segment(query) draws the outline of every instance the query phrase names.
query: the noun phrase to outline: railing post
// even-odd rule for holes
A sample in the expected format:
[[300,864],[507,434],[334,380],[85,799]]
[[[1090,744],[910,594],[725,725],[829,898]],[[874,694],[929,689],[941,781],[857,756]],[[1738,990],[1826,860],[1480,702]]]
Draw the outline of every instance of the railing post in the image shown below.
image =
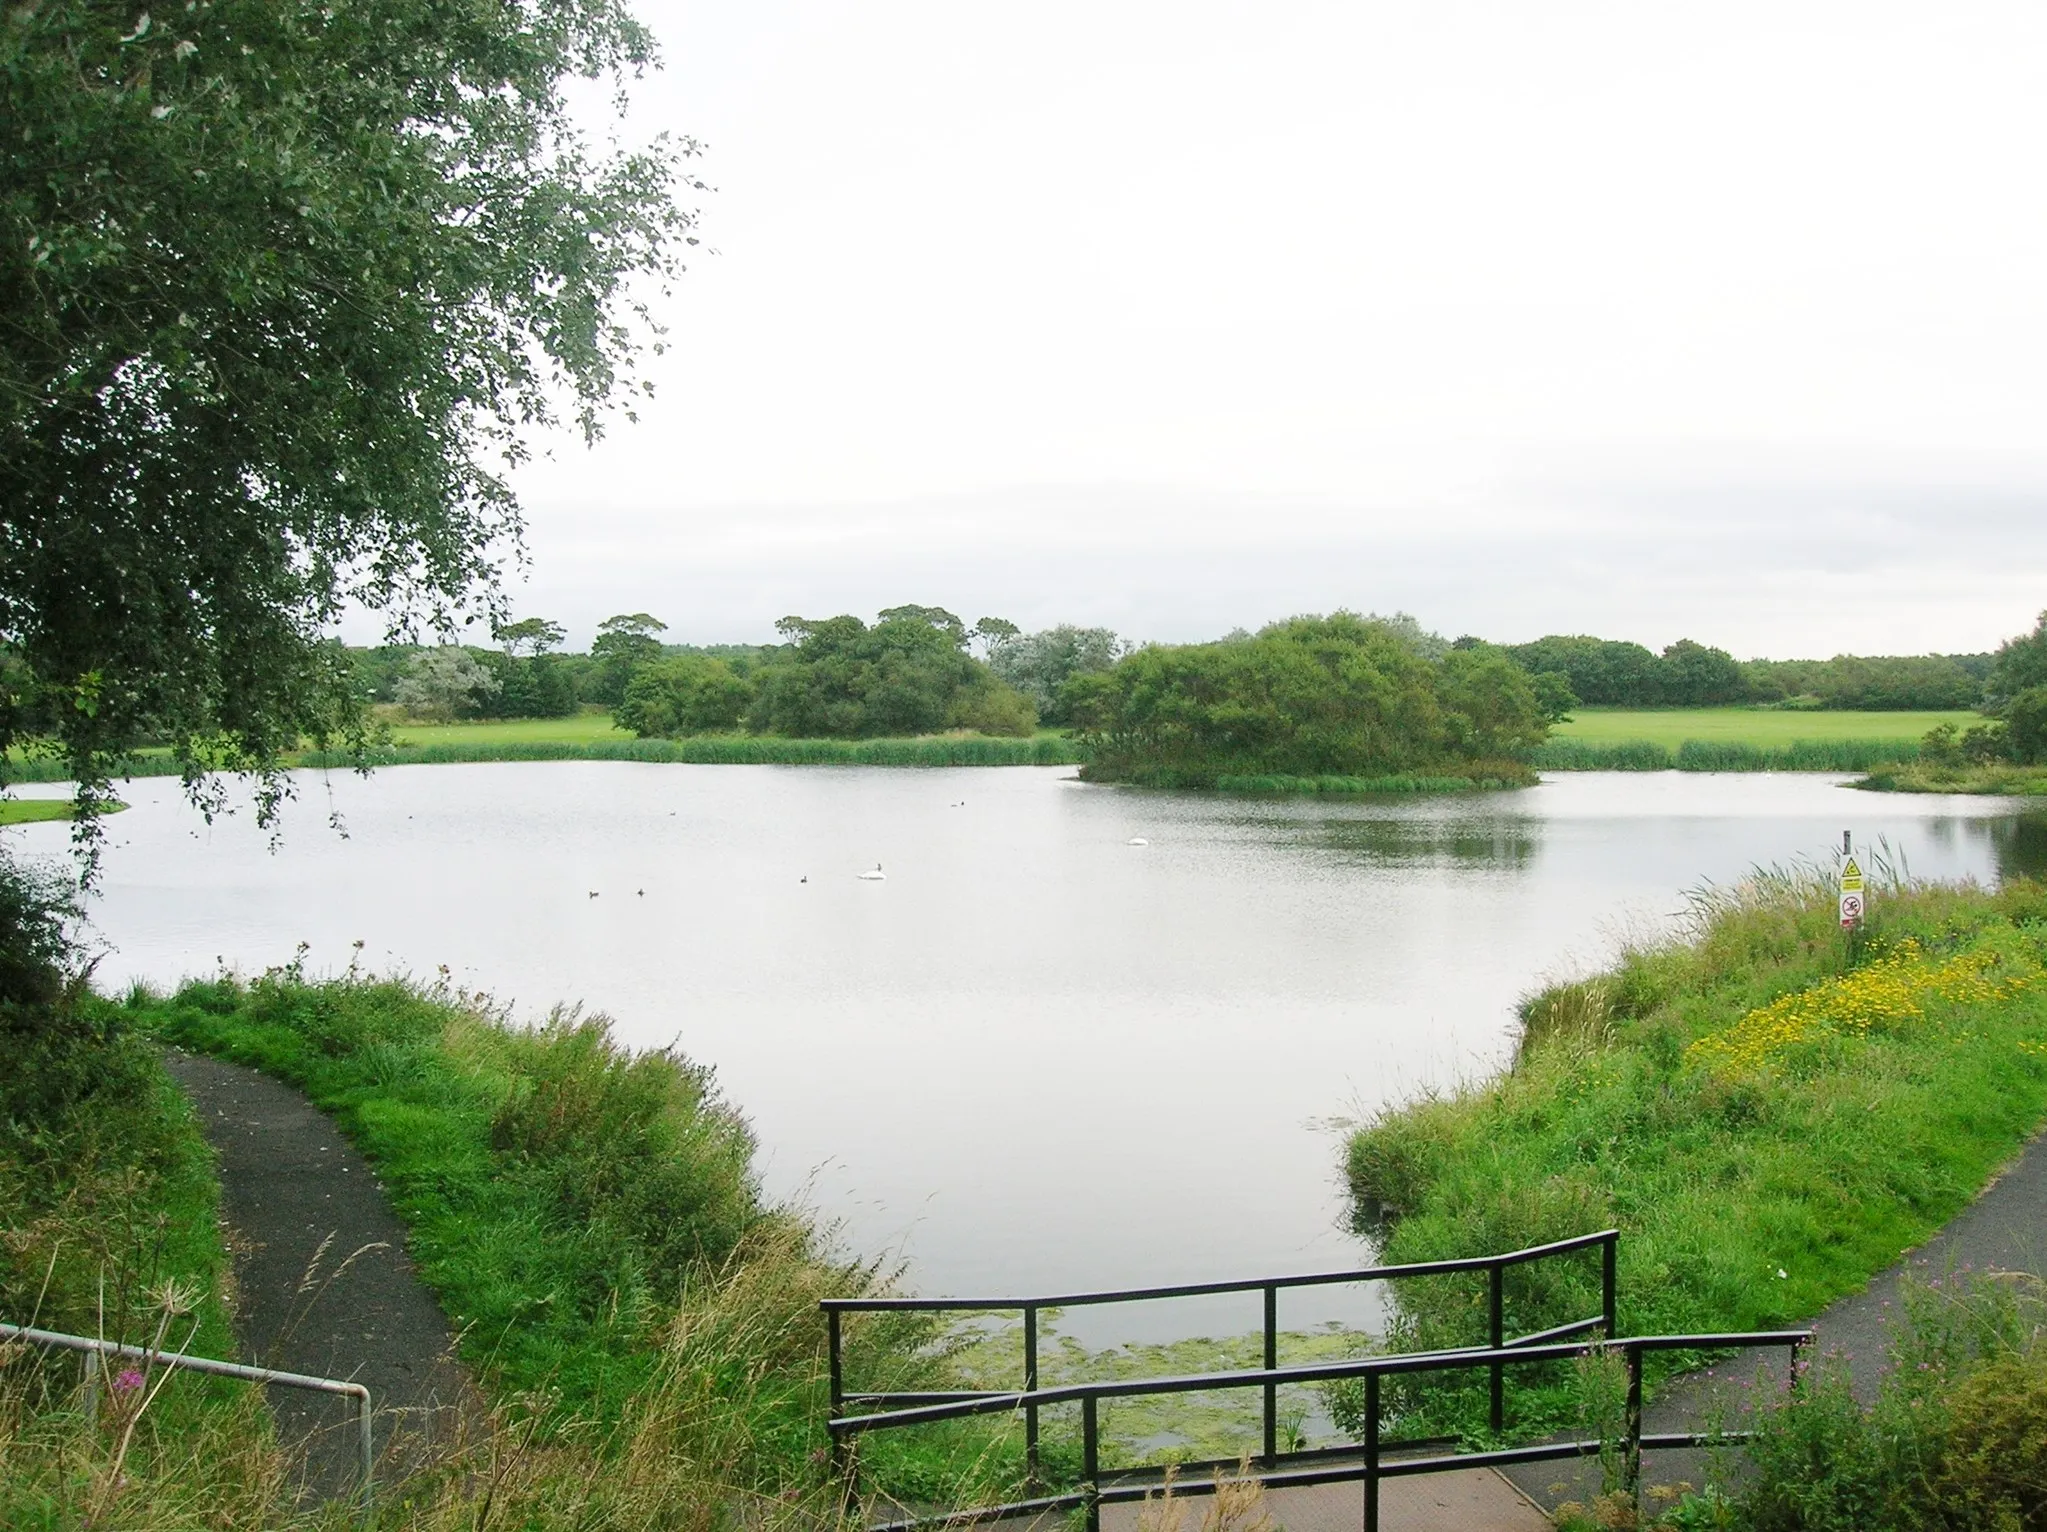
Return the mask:
[[1365,1440],[1363,1532],[1379,1532],[1380,1402],[1380,1376],[1376,1370],[1365,1374]]
[[[837,1420],[844,1402],[841,1315],[837,1308],[829,1306],[826,1310],[828,1335],[829,1420]],[[829,1457],[833,1473],[843,1473],[845,1466],[845,1448],[840,1434],[832,1430],[829,1434]]]
[[[1263,1287],[1263,1367],[1269,1372],[1277,1368],[1277,1286],[1269,1283]],[[1263,1457],[1266,1468],[1275,1466],[1277,1454],[1277,1385],[1268,1381],[1263,1388]]]
[[361,1511],[366,1523],[373,1512],[374,1468],[375,1461],[372,1400],[366,1388],[357,1397],[358,1448],[362,1481],[360,1496]]
[[1624,1465],[1625,1487],[1631,1500],[1639,1504],[1642,1462],[1642,1350],[1638,1345],[1628,1344],[1623,1348],[1627,1364],[1626,1433]]
[[[1024,1309],[1024,1387],[1027,1392],[1035,1392],[1039,1385],[1038,1336],[1038,1311],[1035,1305],[1026,1305]],[[1035,1401],[1025,1404],[1027,1482],[1035,1488],[1039,1480],[1039,1409]]]
[[1101,1532],[1097,1397],[1088,1393],[1082,1401],[1084,1504],[1086,1532]]
[[[1504,1265],[1496,1262],[1489,1270],[1489,1346],[1497,1353],[1504,1345]],[[1504,1430],[1504,1363],[1496,1358],[1490,1366],[1490,1429],[1496,1436]]]
[[1602,1241],[1602,1276],[1603,1306],[1602,1310],[1605,1338],[1612,1340],[1617,1332],[1617,1255],[1618,1235],[1617,1231]]
[[99,1402],[101,1375],[101,1353],[95,1349],[88,1349],[82,1352],[82,1403],[89,1429],[96,1430],[98,1425]]

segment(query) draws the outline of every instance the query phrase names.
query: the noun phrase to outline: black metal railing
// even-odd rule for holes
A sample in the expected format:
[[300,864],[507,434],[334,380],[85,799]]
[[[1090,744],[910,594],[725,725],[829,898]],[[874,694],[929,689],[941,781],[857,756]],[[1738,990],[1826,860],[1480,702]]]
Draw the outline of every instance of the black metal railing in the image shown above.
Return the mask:
[[845,1443],[867,1432],[1078,1403],[1082,1427],[1082,1482],[1076,1490],[998,1505],[885,1523],[872,1532],[903,1532],[946,1523],[1085,1508],[1088,1532],[1099,1532],[1101,1505],[1140,1501],[1157,1490],[1157,1480],[1103,1482],[1098,1415],[1100,1400],[1360,1379],[1364,1380],[1363,1439],[1358,1446],[1287,1455],[1292,1459],[1321,1458],[1319,1466],[1286,1469],[1269,1462],[1246,1475],[1270,1488],[1361,1480],[1364,1532],[1379,1532],[1379,1485],[1387,1478],[1595,1456],[1607,1448],[1604,1439],[1553,1441],[1527,1446],[1389,1459],[1385,1453],[1400,1446],[1381,1440],[1381,1387],[1384,1377],[1486,1369],[1496,1378],[1504,1368],[1620,1353],[1626,1366],[1626,1393],[1622,1442],[1624,1483],[1631,1494],[1639,1492],[1643,1451],[1741,1442],[1750,1434],[1742,1431],[1645,1434],[1642,1430],[1642,1360],[1646,1353],[1679,1350],[1705,1352],[1784,1346],[1791,1351],[1795,1380],[1798,1350],[1812,1340],[1811,1330],[1652,1336],[1364,1358],[1332,1363],[1150,1379],[1090,1382],[1005,1394],[985,1394],[829,1421],[835,1457],[846,1463]]
[[[1026,1470],[1033,1485],[1038,1479],[1040,1412],[1048,1397],[1039,1387],[1039,1315],[1046,1310],[1253,1292],[1263,1296],[1263,1372],[1275,1375],[1263,1385],[1261,1463],[1269,1469],[1281,1461],[1277,1440],[1278,1350],[1278,1296],[1282,1290],[1486,1272],[1488,1331],[1482,1349],[1496,1353],[1563,1340],[1596,1330],[1610,1339],[1615,1333],[1617,1230],[1607,1230],[1495,1255],[1333,1272],[1024,1298],[934,1299],[901,1297],[828,1299],[820,1302],[827,1318],[831,1423],[838,1425],[845,1406],[887,1404],[910,1408],[1015,1398],[1024,1413]],[[849,1391],[844,1387],[842,1316],[848,1312],[1021,1313],[1023,1321],[1023,1389],[1015,1394],[987,1390],[932,1392]],[[1515,1266],[1560,1257],[1596,1247],[1601,1251],[1601,1313],[1514,1338],[1505,1334],[1505,1273]],[[1505,1362],[1489,1363],[1489,1418],[1494,1433],[1504,1429]],[[845,1470],[840,1454],[842,1436],[835,1429],[832,1439],[835,1464]]]

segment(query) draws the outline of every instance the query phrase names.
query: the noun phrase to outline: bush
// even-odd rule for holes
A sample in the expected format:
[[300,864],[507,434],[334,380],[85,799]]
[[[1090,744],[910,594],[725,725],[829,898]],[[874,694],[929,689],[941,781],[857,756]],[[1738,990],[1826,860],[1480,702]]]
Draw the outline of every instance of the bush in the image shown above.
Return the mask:
[[737,726],[752,696],[752,688],[723,660],[693,656],[684,656],[651,662],[637,670],[625,687],[622,701],[613,711],[618,726],[642,737],[681,737],[732,730]]
[[2005,707],[2003,719],[2008,752],[2011,759],[2022,765],[2047,764],[2047,684],[2029,688],[2013,697]]
[[2047,1526],[2047,1350],[2038,1339],[2040,1308],[2035,1293],[2015,1291],[2012,1280],[1951,1278],[1905,1289],[1904,1318],[1893,1334],[1890,1365],[1871,1405],[1858,1402],[1846,1366],[1834,1361],[1799,1379],[1790,1400],[1759,1411],[1749,1451],[1756,1473],[1734,1506],[1738,1525],[1762,1532],[2017,1532]]

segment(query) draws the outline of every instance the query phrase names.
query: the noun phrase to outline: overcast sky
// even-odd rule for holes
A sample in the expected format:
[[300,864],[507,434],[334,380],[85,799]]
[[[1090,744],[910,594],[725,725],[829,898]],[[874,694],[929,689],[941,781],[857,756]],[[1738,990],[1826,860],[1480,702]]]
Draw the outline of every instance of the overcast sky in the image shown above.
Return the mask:
[[773,620],[922,601],[1039,626],[1068,620],[1183,641],[1309,609],[1411,610],[1432,628],[1508,640],[1585,630],[1660,645],[1687,634],[1748,656],[1981,649],[2029,625],[2047,596],[2047,6],[2020,4],[1465,4],[948,3],[638,0],[667,61],[636,93],[628,133],[666,129],[704,140],[703,253],[664,305],[671,351],[649,368],[659,395],[593,452],[568,443],[521,475],[533,560],[516,608],[567,622],[578,643],[609,612],[648,609],[687,641],[769,639]]

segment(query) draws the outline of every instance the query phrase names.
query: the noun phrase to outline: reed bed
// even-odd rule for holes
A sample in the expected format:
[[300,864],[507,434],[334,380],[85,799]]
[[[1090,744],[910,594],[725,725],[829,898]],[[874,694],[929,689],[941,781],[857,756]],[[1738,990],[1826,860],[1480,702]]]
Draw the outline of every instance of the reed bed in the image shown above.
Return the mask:
[[1631,771],[1754,772],[1775,771],[1858,772],[1918,757],[1917,742],[1875,739],[1797,740],[1779,745],[1760,745],[1748,742],[1688,739],[1673,747],[1647,740],[1596,742],[1553,736],[1531,755],[1530,764],[1540,771]]

